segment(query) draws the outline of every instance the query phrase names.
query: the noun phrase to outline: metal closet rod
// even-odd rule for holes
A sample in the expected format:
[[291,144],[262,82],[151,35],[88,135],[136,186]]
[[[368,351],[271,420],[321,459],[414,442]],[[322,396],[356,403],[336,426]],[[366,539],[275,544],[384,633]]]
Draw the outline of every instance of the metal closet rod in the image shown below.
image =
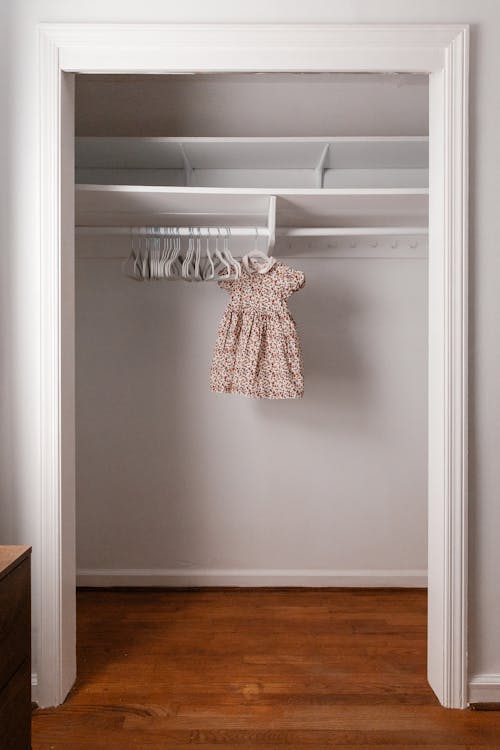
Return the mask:
[[[395,235],[399,236],[422,235],[428,235],[427,227],[388,226],[384,227],[284,227],[276,229],[276,236],[291,238],[295,237],[348,236],[380,236]],[[139,227],[135,226],[76,226],[77,235],[124,235],[131,236],[134,230],[143,231],[145,235],[160,234],[162,230],[176,229],[175,234],[186,236],[198,234],[202,236],[221,237],[227,236],[227,226],[179,227],[147,225]],[[269,231],[267,227],[229,227],[230,236],[255,236],[257,230],[258,236],[269,236]],[[169,236],[167,231],[164,236]]]

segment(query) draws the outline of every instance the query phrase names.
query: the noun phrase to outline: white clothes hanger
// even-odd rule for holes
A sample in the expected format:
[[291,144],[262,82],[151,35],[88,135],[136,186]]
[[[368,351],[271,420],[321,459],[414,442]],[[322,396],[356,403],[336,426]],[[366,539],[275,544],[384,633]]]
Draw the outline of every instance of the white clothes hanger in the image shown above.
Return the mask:
[[250,274],[255,272],[263,274],[268,272],[275,264],[276,260],[273,256],[269,256],[268,253],[265,253],[257,247],[258,235],[258,230],[256,227],[255,247],[242,257],[242,262],[245,268]]
[[230,251],[229,246],[229,242],[230,228],[226,226],[226,234],[224,240],[224,254],[229,264],[233,270],[234,275],[237,280],[241,274],[241,267],[238,261],[236,261]]
[[166,232],[164,228],[161,231],[161,237],[162,241],[161,246],[161,252],[159,264],[159,272],[161,277],[165,279],[165,271],[166,265],[168,258],[168,250]]
[[[182,234],[188,234],[187,250],[183,251],[181,244],[181,231],[179,227],[130,227],[131,248],[129,255],[122,265],[122,272],[135,280],[180,279],[189,281],[222,280],[237,280],[241,275],[241,264],[233,255],[230,249],[231,229],[227,225],[223,236],[221,227],[216,227],[215,248],[211,248],[210,226],[206,231],[206,243],[203,243],[203,232],[201,227],[182,228]],[[269,260],[266,255],[256,250],[250,254],[259,254],[263,260]]]
[[154,251],[155,273],[154,278],[158,280],[161,278],[161,267],[160,263],[161,257],[161,244],[160,237],[156,236],[154,240],[154,245],[153,247]]
[[159,247],[158,238],[152,235],[150,242],[151,244],[149,260],[150,262],[150,279],[159,279]]
[[136,232],[135,228],[131,228],[131,250],[129,255],[127,259],[123,262],[122,266],[122,270],[124,274],[131,278],[135,280],[142,280],[138,273],[137,260],[137,251]]
[[178,228],[168,228],[169,236],[168,240],[169,248],[168,258],[165,269],[165,277],[168,278],[178,279],[182,278],[182,268],[181,261],[179,257],[181,252],[181,243],[180,236],[178,232]]
[[213,260],[211,255],[210,248],[210,242],[209,229],[208,232],[206,242],[206,260],[205,265],[203,271],[203,280],[210,280],[214,279],[215,273],[215,268]]
[[[144,239],[144,248],[142,248],[141,237],[141,233],[139,236],[139,269],[141,276],[144,280],[149,278],[149,261],[148,257],[149,251],[149,246],[148,237],[145,233]],[[147,228],[143,231],[147,232]]]
[[192,280],[193,274],[191,266],[195,252],[194,240],[193,235],[193,231],[190,226],[189,231],[188,247],[186,253],[186,254],[182,263],[182,278],[185,280]]
[[201,258],[202,254],[201,235],[201,230],[202,229],[198,228],[198,235],[196,238],[196,248],[194,264],[194,280],[200,281],[204,279],[201,272]]
[[[220,250],[219,246],[220,228],[216,228],[218,233],[215,238],[215,256],[218,262],[216,263],[215,270],[215,278],[220,279],[227,279],[231,277],[231,267],[229,263]],[[222,267],[222,274],[221,271],[221,265]]]

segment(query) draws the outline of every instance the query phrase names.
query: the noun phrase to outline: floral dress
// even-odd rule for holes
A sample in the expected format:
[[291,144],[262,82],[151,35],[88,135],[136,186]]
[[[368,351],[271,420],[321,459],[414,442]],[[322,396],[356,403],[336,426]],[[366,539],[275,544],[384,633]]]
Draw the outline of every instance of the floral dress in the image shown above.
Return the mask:
[[211,369],[211,391],[223,393],[239,393],[249,397],[276,399],[301,398],[304,392],[301,349],[294,321],[287,308],[286,300],[294,292],[305,285],[305,277],[302,271],[295,270],[278,261],[265,273],[243,269],[239,279],[231,281],[220,281],[219,286],[229,291],[231,296],[219,327]]

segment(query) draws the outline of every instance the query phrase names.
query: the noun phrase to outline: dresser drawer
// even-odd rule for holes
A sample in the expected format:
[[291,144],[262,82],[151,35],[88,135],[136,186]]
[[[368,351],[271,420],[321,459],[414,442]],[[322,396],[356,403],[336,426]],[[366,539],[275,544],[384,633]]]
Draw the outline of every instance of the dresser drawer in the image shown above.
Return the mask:
[[0,690],[5,686],[11,677],[25,660],[30,658],[30,559],[24,559],[5,576],[0,582]]
[[30,660],[26,659],[13,675],[0,692],[0,746],[2,750],[31,750],[31,689]]

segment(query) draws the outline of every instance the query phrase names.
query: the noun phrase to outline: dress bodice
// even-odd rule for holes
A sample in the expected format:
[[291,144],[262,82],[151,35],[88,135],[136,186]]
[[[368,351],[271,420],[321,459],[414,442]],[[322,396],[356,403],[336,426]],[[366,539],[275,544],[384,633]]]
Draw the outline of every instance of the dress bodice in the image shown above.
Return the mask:
[[305,280],[303,272],[292,269],[280,262],[274,264],[270,270],[265,273],[249,272],[243,268],[241,276],[238,280],[220,282],[220,286],[227,289],[230,293],[229,309],[236,312],[240,311],[257,313],[264,315],[289,315],[286,301],[289,296],[303,285]]

